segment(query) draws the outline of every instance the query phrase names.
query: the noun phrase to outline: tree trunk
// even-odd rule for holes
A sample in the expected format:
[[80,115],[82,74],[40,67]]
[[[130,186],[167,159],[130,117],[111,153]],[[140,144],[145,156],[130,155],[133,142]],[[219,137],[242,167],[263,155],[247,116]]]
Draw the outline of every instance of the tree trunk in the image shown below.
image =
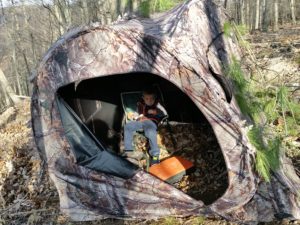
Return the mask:
[[23,54],[23,57],[26,68],[27,74],[27,76],[26,75],[23,83],[24,83],[23,87],[24,85],[24,91],[23,93],[28,96],[29,96],[29,88],[28,81],[27,77],[29,77],[30,75],[30,69],[27,58],[25,52],[21,53]]
[[236,18],[237,21],[239,25],[240,23],[241,25],[241,4],[240,0],[236,0],[235,3]]
[[295,8],[295,0],[290,0],[290,7],[291,11],[292,23],[295,24],[296,24]]
[[65,31],[64,22],[61,8],[61,4],[60,4],[59,0],[55,0],[53,1],[54,7],[54,14],[53,14],[55,17],[57,24],[59,36],[63,34]]
[[260,0],[256,0],[256,4],[255,19],[255,30],[258,30],[259,28],[260,14]]
[[63,0],[63,4],[62,11],[63,11],[62,13],[64,17],[64,21],[66,25],[67,29],[70,28],[70,27],[72,23],[72,19],[70,9],[70,4],[68,0]]
[[48,18],[49,24],[48,29],[44,29],[43,32],[44,30],[44,35],[46,38],[47,36],[50,43],[51,43],[55,42],[54,41],[57,37],[57,29],[54,23],[54,20],[56,20],[52,13],[53,13],[50,8],[47,8],[48,12]]
[[278,19],[279,15],[278,8],[278,0],[274,0],[274,31],[278,31],[279,27],[278,29]]
[[256,11],[257,13],[256,9],[256,5],[257,1],[258,1],[260,0],[252,1],[250,0],[250,9],[251,25],[251,31],[254,31],[256,26],[256,14],[257,16]]
[[282,1],[286,1],[284,0],[279,0],[278,2],[278,6],[280,10],[278,10],[279,20],[280,25],[283,25],[284,20],[284,16],[283,3]]
[[251,19],[250,8],[250,4],[249,0],[244,0],[246,1],[245,6],[246,10],[245,8],[246,14],[246,23],[249,29],[251,30]]
[[260,3],[260,7],[259,11],[260,11],[259,21],[259,25],[260,31],[262,29],[263,25],[263,16],[264,8],[265,0],[261,0]]
[[22,95],[22,91],[20,77],[21,77],[18,71],[18,64],[16,50],[17,46],[16,48],[16,43],[14,43],[12,53],[12,69],[14,72],[15,81],[16,83],[14,85],[16,92],[17,93],[15,94]]
[[246,12],[245,5],[245,0],[241,0],[241,24],[244,24],[242,25],[246,24],[245,19],[245,10]]
[[[5,14],[3,5],[3,1],[1,0],[0,1],[1,10],[2,18],[5,19]],[[1,18],[1,20],[2,20],[2,19]]]
[[1,95],[0,99],[4,98],[4,103],[5,101],[6,106],[9,106],[7,107],[14,105],[17,101],[16,95],[15,93],[9,84],[1,68],[0,69],[0,89],[2,89],[2,94],[3,92],[4,96]]
[[82,0],[78,3],[80,3],[81,15],[83,24],[86,24],[90,22],[89,10],[88,9],[87,1],[83,0]]
[[269,3],[268,5],[269,1],[270,0],[265,0],[264,4],[263,19],[263,25],[262,29],[265,33],[266,32],[268,31],[269,23],[269,7],[268,9]]
[[224,3],[224,7],[226,10],[227,6],[228,0],[225,0]]
[[[33,33],[31,32],[29,20],[29,15],[28,17],[27,13],[24,0],[22,0],[22,9],[24,17],[25,25],[24,27],[27,33],[28,37],[29,40],[30,38],[31,48],[31,54],[32,54],[30,58],[32,59],[31,61],[35,62],[37,61],[36,50],[35,42]],[[25,53],[30,52],[30,50],[23,52],[23,54],[27,54]],[[26,68],[28,65],[29,64],[26,64]],[[29,63],[28,61],[27,63]]]

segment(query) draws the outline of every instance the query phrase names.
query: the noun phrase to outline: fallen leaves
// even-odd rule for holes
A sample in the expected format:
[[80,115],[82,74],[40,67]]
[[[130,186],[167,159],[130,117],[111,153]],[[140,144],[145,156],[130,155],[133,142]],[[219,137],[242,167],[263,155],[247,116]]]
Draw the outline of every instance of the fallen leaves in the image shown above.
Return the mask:
[[[207,204],[211,203],[222,195],[225,191],[228,185],[227,170],[223,156],[211,126],[207,123],[198,124],[186,123],[170,123],[171,129],[170,131],[166,126],[161,126],[158,131],[158,144],[160,148],[160,159],[162,160],[173,155],[180,156],[192,162],[195,167],[194,171],[186,175],[177,183],[173,185],[194,198],[201,200]],[[135,149],[139,151],[147,152],[148,146],[147,140],[142,134],[137,134],[134,138]],[[145,160],[142,165],[145,170],[146,168]]]
[[[30,105],[28,101],[25,101],[16,106],[17,115],[16,119],[5,126],[1,129],[0,136],[0,194],[0,224],[39,224],[42,218],[44,222],[49,212],[58,211],[58,205],[59,201],[57,192],[47,176],[41,177],[41,167],[42,163],[35,148],[32,137],[30,122]],[[47,201],[51,198],[54,202]]]

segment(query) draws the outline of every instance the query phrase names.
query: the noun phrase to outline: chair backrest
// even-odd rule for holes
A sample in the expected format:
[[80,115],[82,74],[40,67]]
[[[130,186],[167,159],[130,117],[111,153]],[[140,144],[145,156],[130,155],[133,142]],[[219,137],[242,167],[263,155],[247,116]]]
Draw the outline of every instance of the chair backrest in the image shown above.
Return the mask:
[[132,113],[136,112],[137,114],[137,102],[141,99],[142,95],[142,92],[140,91],[134,91],[132,92],[125,92],[121,93],[121,97],[122,105],[126,118],[126,122],[128,122],[128,113]]

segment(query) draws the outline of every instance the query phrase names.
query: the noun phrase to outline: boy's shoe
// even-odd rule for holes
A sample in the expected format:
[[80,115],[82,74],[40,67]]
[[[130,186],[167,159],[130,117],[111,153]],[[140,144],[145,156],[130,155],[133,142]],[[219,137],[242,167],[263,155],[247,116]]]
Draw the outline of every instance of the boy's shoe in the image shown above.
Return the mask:
[[130,157],[127,158],[125,159],[138,166],[139,166],[139,161],[133,158],[128,158]]
[[157,164],[159,164],[160,163],[159,156],[154,156],[150,158],[150,166]]
[[138,151],[129,150],[125,150],[122,155],[123,157],[130,158],[138,160],[141,160],[144,156],[144,154],[142,152]]

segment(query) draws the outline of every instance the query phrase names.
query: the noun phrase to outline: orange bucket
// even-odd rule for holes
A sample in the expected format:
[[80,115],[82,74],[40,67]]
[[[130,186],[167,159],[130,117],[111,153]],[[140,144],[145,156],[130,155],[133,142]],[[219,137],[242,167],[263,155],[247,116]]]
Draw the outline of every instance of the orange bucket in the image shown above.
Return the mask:
[[172,184],[178,182],[183,176],[187,174],[187,171],[193,168],[193,163],[181,157],[177,156],[173,156],[159,163],[154,165],[149,168],[149,173],[155,176],[168,183]]

